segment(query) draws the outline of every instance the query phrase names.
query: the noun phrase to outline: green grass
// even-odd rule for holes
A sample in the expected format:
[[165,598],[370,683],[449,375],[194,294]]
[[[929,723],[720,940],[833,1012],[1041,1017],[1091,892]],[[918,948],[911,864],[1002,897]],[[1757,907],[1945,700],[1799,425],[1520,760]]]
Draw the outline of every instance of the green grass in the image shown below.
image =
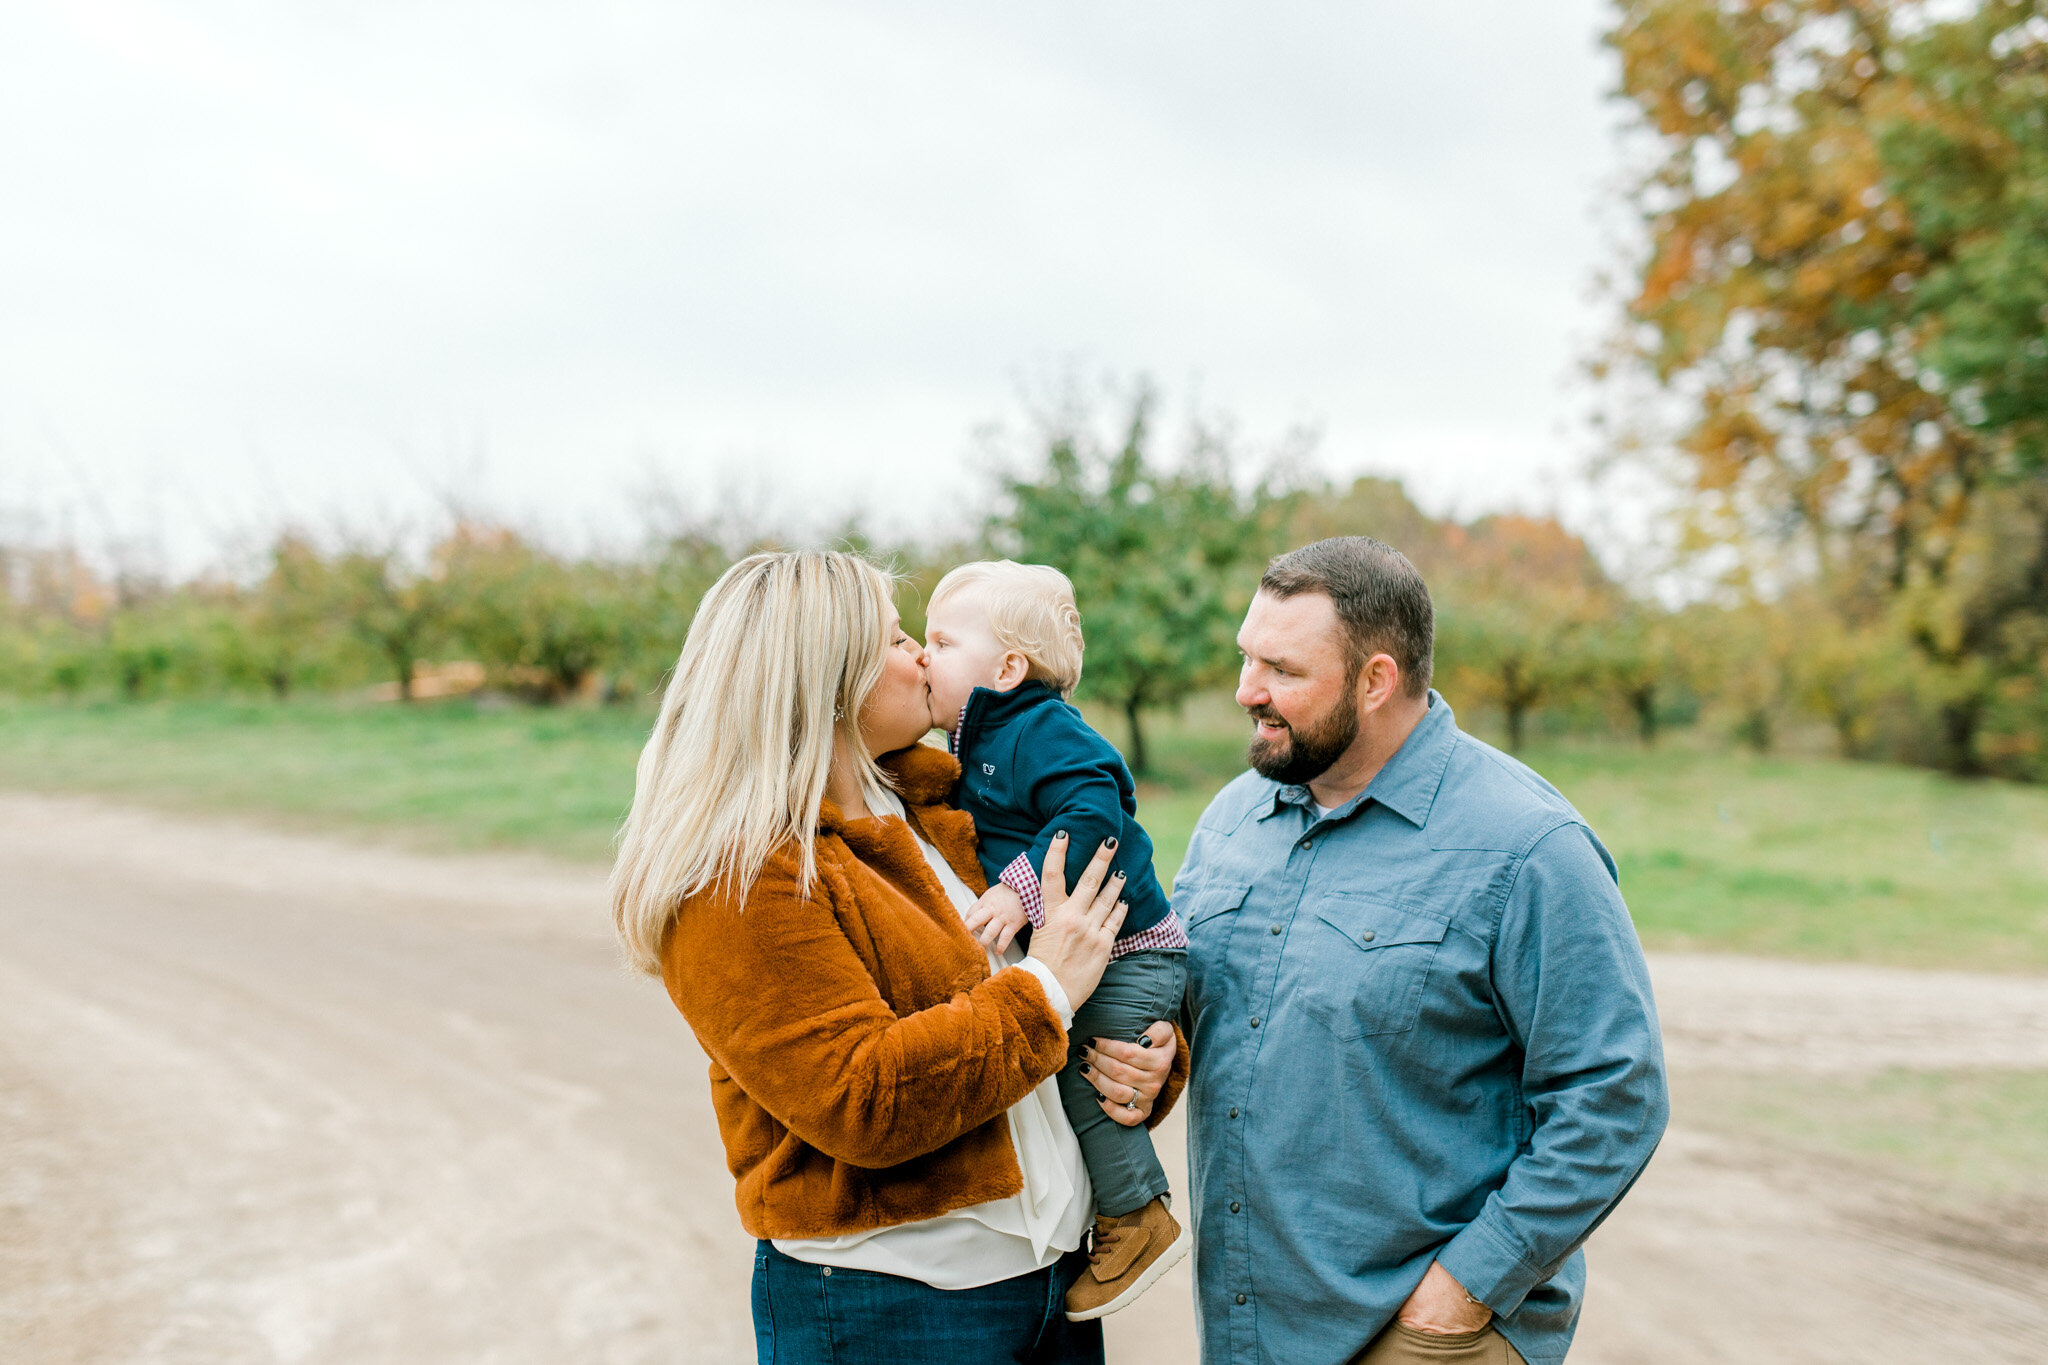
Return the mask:
[[1658,946],[1716,948],[1801,957],[2036,970],[2048,968],[2048,790],[1989,781],[1963,782],[1916,769],[1821,759],[1772,759],[1733,754],[1600,748],[1538,752],[1527,758],[1576,804],[1616,856],[1626,896],[1645,942]]
[[282,705],[253,701],[191,701],[81,705],[0,703],[0,786],[101,793],[179,809],[263,815],[304,827],[342,827],[395,836],[428,848],[522,847],[568,858],[601,859],[632,796],[634,763],[650,720],[628,709],[487,710],[465,701],[382,706],[310,699]]
[[[1683,736],[1651,752],[1620,742],[1553,745],[1520,756],[1578,806],[1618,862],[1623,891],[1644,941],[1654,947],[1706,948],[1818,959],[2035,971],[2048,969],[2048,789],[1995,781],[1963,782],[1919,769],[1806,757],[1773,758],[1687,747]],[[1208,796],[1242,768],[1244,723],[1225,698],[1204,698],[1147,730],[1157,766],[1180,782],[1141,789],[1140,814],[1158,849],[1158,871],[1168,883]],[[1122,738],[1110,717],[1090,714],[1106,733]]]
[[1772,1141],[1815,1157],[1858,1163],[1887,1174],[1938,1184],[1978,1198],[2048,1197],[2048,1071],[1985,1071],[1930,1072],[1894,1069],[1867,1077],[1799,1077],[1715,1072],[1681,1075],[1674,1082],[1674,1117],[1679,1122]]
[[[1618,743],[1551,747],[1524,756],[1579,806],[1616,856],[1629,904],[1646,943],[1808,957],[2035,971],[2048,969],[2048,790],[1994,782],[1964,783],[1906,768],[1696,751],[1676,742],[1650,754]],[[79,704],[0,702],[0,785],[101,793],[185,809],[260,814],[302,825],[370,830],[435,848],[524,847],[571,858],[602,858],[631,795],[633,763],[651,718],[635,709],[486,710],[467,702],[378,706],[315,698],[279,705],[254,700]],[[1161,878],[1169,884],[1196,820],[1213,792],[1241,768],[1245,723],[1226,697],[1207,697],[1147,724],[1157,779],[1141,788],[1140,815],[1155,841]],[[1107,734],[1122,740],[1121,718],[1090,713]]]

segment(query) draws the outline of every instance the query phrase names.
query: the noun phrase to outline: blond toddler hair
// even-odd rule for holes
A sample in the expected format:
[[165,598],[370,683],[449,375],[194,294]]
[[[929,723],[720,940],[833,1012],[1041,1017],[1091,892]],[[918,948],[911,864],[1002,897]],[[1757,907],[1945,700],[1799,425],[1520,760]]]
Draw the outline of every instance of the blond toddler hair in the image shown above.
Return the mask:
[[1084,644],[1081,622],[1071,581],[1061,571],[1046,565],[1023,564],[1006,560],[967,563],[945,574],[932,593],[931,604],[935,608],[945,597],[971,587],[980,586],[994,637],[1007,650],[1016,650],[1028,661],[1031,677],[1047,683],[1064,699],[1070,698],[1082,675]]

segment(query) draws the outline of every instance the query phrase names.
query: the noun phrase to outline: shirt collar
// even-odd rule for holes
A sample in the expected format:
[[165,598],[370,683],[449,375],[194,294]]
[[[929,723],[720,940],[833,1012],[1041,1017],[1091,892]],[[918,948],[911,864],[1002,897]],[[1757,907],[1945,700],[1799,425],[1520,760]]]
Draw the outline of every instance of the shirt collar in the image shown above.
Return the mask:
[[[1451,706],[1432,688],[1424,716],[1363,792],[1330,812],[1326,819],[1333,821],[1347,819],[1368,801],[1375,801],[1420,828],[1425,826],[1448,764],[1456,729]],[[1283,805],[1302,807],[1313,815],[1313,796],[1305,785],[1285,785],[1276,787],[1272,815]]]

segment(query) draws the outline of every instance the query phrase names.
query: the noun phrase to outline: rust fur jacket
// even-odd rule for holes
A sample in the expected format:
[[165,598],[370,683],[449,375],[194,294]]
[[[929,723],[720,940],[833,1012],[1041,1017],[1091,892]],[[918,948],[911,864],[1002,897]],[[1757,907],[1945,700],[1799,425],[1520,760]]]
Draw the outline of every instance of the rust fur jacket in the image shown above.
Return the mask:
[[[794,843],[778,851],[743,896],[704,892],[683,902],[664,948],[664,977],[669,992],[711,1060],[710,1083],[743,1227],[758,1238],[824,1238],[915,1221],[1019,1192],[1023,1184],[1004,1113],[1065,1062],[1067,1038],[1037,978],[1018,968],[994,974],[903,823],[890,819],[844,820],[829,800],[821,813],[816,840],[818,877],[809,895],[799,894],[799,857]],[[984,888],[971,817],[942,803],[959,775],[954,758],[922,744],[884,757],[915,826],[971,888]],[[1150,1122],[1162,1119],[1186,1080],[1184,1041]]]

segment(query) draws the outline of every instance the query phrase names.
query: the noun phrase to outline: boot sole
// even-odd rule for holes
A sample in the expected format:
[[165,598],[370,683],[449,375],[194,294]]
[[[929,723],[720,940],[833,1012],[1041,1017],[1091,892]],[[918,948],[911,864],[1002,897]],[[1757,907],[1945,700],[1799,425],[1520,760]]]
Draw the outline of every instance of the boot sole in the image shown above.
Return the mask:
[[1136,1283],[1103,1305],[1079,1313],[1065,1312],[1066,1320],[1074,1322],[1093,1320],[1109,1315],[1134,1302],[1174,1266],[1184,1259],[1192,1247],[1192,1232],[1189,1226],[1183,1225],[1177,1238],[1140,1276]]

